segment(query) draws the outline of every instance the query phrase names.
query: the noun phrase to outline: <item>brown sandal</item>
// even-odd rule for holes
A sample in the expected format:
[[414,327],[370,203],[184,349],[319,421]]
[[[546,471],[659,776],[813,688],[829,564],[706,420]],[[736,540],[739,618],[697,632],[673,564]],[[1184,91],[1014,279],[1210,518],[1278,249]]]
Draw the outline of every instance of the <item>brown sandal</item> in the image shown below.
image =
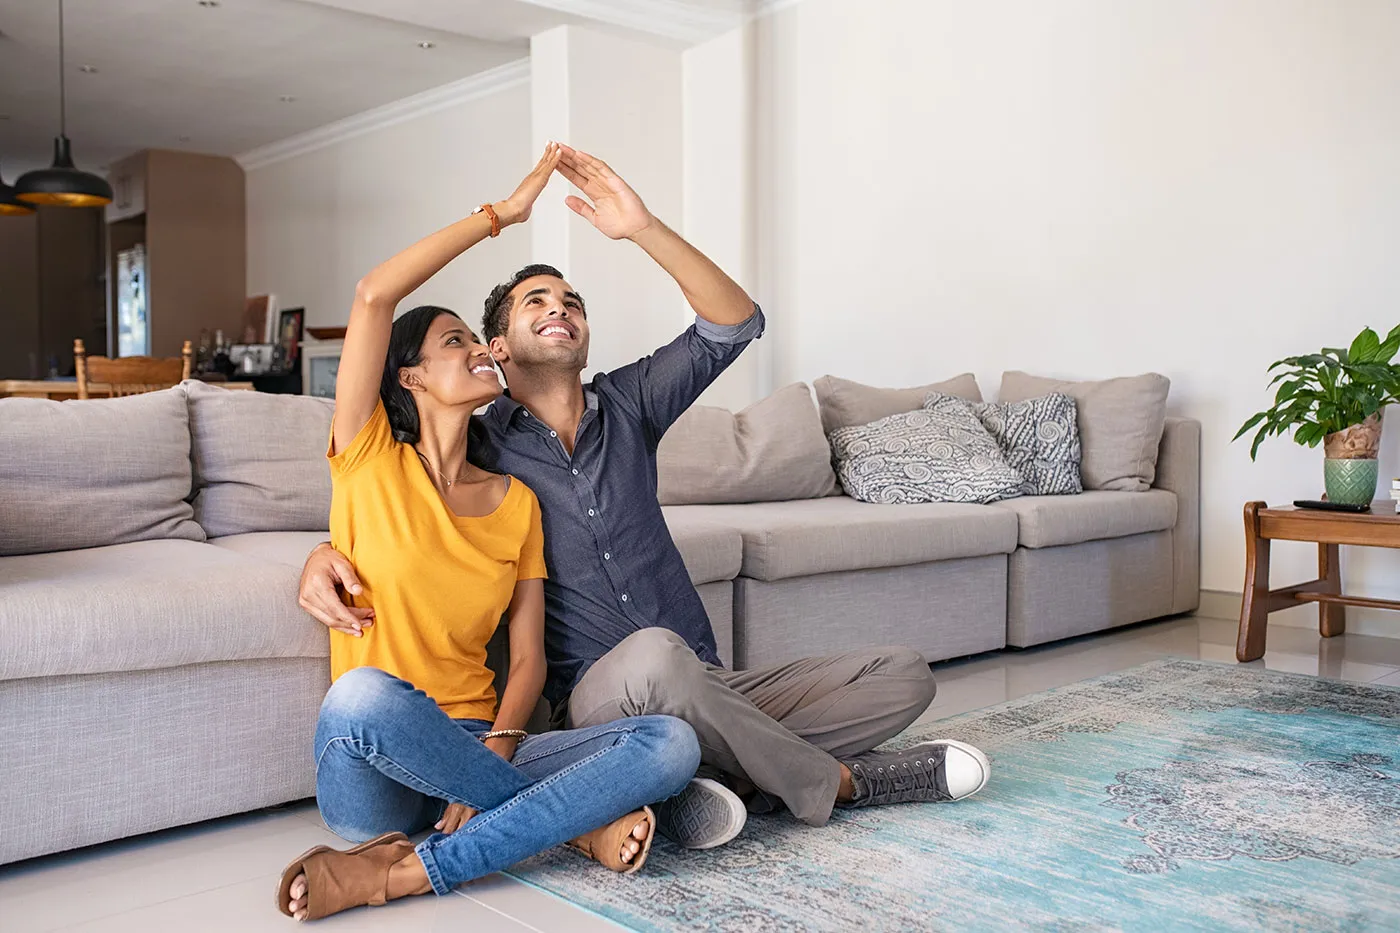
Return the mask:
[[343,852],[324,845],[315,846],[288,864],[281,876],[277,892],[277,907],[284,915],[294,916],[288,908],[291,887],[297,874],[306,874],[308,920],[318,919],[353,907],[383,905],[386,900],[389,868],[415,850],[414,846],[403,832],[387,833]]
[[[643,807],[591,832],[580,836],[569,842],[568,845],[613,871],[622,874],[631,874],[641,869],[648,856],[656,830],[656,819],[650,807]],[[633,829],[644,816],[647,820],[648,832],[645,838],[637,841],[641,847],[636,856],[629,862],[622,860],[620,854],[621,843],[632,837]]]

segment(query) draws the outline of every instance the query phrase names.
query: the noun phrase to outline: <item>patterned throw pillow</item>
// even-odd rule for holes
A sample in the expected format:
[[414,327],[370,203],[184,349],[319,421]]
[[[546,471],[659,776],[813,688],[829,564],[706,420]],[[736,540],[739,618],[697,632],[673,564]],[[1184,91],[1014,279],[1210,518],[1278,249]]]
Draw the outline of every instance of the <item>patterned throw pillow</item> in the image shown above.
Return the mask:
[[1077,423],[1077,407],[1074,399],[1066,394],[1056,393],[1028,400],[1006,403],[977,403],[972,410],[999,445],[1009,464],[1023,475],[1024,480],[1020,492],[1025,495],[1062,495],[1082,493],[1081,468],[1081,446]]
[[861,501],[889,504],[932,502],[987,502],[1018,496],[1023,477],[1008,465],[998,446],[974,414],[968,402],[951,396],[930,399],[923,410],[889,416],[865,425],[840,428],[828,434],[839,478],[847,494]]

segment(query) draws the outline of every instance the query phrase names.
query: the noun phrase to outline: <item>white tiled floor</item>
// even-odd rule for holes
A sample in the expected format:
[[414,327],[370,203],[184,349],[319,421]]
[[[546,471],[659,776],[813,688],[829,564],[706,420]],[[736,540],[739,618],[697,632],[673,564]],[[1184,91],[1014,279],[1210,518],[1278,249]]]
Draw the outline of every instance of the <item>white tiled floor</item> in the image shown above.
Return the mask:
[[[286,860],[315,844],[344,845],[323,826],[314,805],[308,802],[275,810],[234,817],[21,863],[0,868],[0,929],[8,933],[51,931],[289,931],[292,923],[274,909],[275,880]],[[937,665],[939,695],[920,721],[932,721],[1164,657],[1184,657],[1233,662],[1235,624],[1218,620],[1187,618],[1139,626],[1041,648],[996,653]],[[351,911],[318,923],[316,929],[394,931],[468,931],[600,933],[620,928],[508,878],[496,876],[459,888],[453,896],[412,898],[383,909]],[[1274,626],[1269,633],[1269,650],[1262,667],[1352,681],[1400,686],[1400,640],[1352,635],[1323,641],[1315,632]]]

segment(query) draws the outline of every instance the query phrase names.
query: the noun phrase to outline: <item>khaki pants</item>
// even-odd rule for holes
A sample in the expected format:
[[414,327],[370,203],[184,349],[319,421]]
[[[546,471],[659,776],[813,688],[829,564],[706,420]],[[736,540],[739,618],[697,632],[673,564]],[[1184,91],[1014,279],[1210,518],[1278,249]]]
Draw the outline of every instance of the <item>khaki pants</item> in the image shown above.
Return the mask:
[[731,671],[701,662],[680,636],[663,628],[648,628],[632,634],[590,668],[556,716],[570,727],[584,727],[637,715],[668,714],[688,722],[698,735],[703,761],[780,799],[796,817],[811,825],[822,825],[831,817],[841,773],[837,761],[868,751],[909,726],[931,704],[936,688],[931,670],[917,651],[902,647],[866,649],[753,670]]

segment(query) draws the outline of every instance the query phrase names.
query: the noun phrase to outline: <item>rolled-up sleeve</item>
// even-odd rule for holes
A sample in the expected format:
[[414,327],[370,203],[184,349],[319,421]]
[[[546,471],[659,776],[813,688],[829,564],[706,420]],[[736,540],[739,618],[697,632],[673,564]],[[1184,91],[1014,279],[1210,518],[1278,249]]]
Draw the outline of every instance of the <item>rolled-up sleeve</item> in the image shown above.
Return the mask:
[[755,304],[753,314],[743,322],[733,325],[719,325],[697,316],[695,322],[674,340],[643,359],[607,374],[605,378],[618,393],[632,402],[647,431],[651,445],[656,445],[669,427],[738,356],[749,343],[763,335],[766,320],[761,309]]

